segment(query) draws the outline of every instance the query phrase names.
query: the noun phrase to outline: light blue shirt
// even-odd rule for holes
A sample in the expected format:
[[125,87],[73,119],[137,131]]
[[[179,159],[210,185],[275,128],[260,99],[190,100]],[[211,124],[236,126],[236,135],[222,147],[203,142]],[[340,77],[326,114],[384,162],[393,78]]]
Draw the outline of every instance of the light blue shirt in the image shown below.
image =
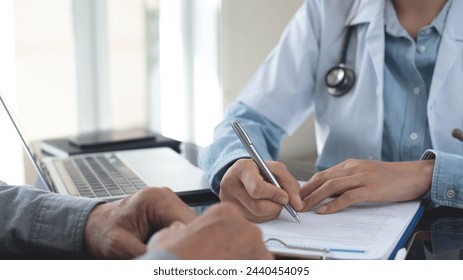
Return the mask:
[[[392,113],[384,113],[384,131],[382,154],[382,160],[399,161],[436,158],[430,198],[437,204],[446,206],[463,208],[463,187],[461,180],[463,165],[460,156],[428,149],[432,147],[426,115],[427,96],[432,78],[436,54],[440,41],[440,30],[445,23],[447,12],[451,3],[449,3],[429,26],[422,29],[416,44],[411,40],[409,36],[401,37],[400,30],[394,30],[394,19],[390,22],[386,22],[388,32],[385,49],[386,56],[393,56],[395,52],[403,52],[404,58],[388,58],[384,67],[384,101],[385,110],[393,110]],[[231,120],[239,120],[245,127],[261,153],[264,159],[276,160],[278,156],[280,143],[285,135],[285,131],[265,117],[241,102],[236,102],[230,106],[222,122],[216,127],[214,143],[201,152],[199,158],[199,164],[203,169],[214,192],[218,195],[220,181],[228,167],[238,158],[249,156],[237,138],[230,126]],[[388,15],[395,13],[391,4],[385,8],[384,13]],[[409,69],[414,67],[414,71],[404,72],[402,68],[403,64]],[[400,70],[401,75],[391,75],[394,68]],[[425,45],[424,52],[420,46]],[[403,124],[396,127],[392,124]],[[399,64],[394,67],[393,62]]]
[[385,7],[385,40],[386,44],[385,53],[384,86],[384,123],[382,153],[382,161],[411,161],[420,159],[424,151],[432,148],[427,119],[427,102],[439,45],[450,5],[450,0],[430,25],[422,28],[419,32],[416,42],[400,24],[391,1],[388,0]]

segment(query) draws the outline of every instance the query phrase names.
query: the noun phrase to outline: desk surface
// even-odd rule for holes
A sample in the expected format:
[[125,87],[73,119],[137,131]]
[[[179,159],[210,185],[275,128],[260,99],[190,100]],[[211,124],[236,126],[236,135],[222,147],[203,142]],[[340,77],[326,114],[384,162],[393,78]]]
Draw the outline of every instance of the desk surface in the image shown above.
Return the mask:
[[[418,259],[443,259],[447,260],[456,259],[463,259],[463,209],[457,209],[445,207],[429,207],[424,213],[413,233],[407,243],[408,254],[407,259],[417,260]],[[314,164],[300,161],[284,161],[291,173],[299,180],[308,180],[315,172],[315,168]],[[196,212],[201,213],[212,204],[218,202],[217,196],[212,194],[207,196],[193,197],[189,203]],[[180,146],[181,152],[191,163],[197,165],[197,156],[201,148],[193,144],[184,143]]]

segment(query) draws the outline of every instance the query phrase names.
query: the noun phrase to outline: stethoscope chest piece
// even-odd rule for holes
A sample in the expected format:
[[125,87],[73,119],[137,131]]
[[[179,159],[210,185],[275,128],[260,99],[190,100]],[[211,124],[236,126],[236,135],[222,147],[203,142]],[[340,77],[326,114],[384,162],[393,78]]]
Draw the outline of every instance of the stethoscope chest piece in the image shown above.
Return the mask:
[[345,94],[350,91],[353,87],[355,83],[355,72],[351,68],[347,67],[343,64],[339,64],[328,71],[325,77],[325,82],[329,93],[333,96],[339,97]]
[[343,95],[350,91],[353,87],[356,79],[354,70],[346,66],[347,54],[348,47],[352,34],[354,28],[351,24],[347,29],[342,45],[339,61],[337,65],[328,70],[325,77],[325,82],[328,92],[333,96],[338,97]]

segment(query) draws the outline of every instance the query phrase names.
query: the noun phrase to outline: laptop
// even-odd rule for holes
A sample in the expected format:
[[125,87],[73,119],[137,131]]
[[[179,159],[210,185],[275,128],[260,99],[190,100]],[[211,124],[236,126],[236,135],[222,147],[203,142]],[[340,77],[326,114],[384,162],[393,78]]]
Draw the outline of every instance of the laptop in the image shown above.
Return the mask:
[[161,147],[86,154],[63,157],[48,157],[40,158],[29,145],[0,93],[1,109],[5,112],[22,142],[28,156],[47,190],[66,195],[96,198],[109,201],[121,199],[141,189],[149,187],[167,187],[171,189],[183,200],[190,205],[199,205],[212,201],[217,201],[216,197],[211,191],[204,177],[201,169],[193,165],[184,157],[168,147]]

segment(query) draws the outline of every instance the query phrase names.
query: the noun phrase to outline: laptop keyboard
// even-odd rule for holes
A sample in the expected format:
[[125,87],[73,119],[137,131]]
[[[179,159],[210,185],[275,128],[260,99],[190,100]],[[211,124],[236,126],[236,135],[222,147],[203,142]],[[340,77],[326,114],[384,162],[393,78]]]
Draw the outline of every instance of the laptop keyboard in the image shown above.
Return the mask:
[[68,159],[63,162],[64,166],[68,172],[80,195],[84,197],[107,197],[124,195],[133,193],[140,189],[147,187],[147,185],[119,159],[114,156],[104,157],[106,156],[90,156]]

